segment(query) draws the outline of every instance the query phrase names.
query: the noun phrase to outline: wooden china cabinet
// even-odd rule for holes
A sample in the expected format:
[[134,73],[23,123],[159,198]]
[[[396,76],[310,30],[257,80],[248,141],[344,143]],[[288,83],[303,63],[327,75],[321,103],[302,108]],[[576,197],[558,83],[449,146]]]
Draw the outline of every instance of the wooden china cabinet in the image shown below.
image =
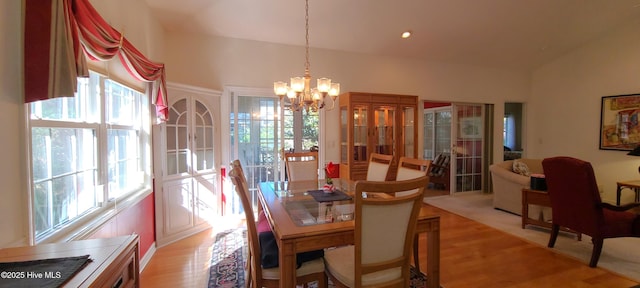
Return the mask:
[[417,158],[417,131],[418,115],[417,110],[418,96],[354,92],[347,92],[339,96],[340,116],[340,148],[341,152],[340,171],[340,177],[353,180],[365,180],[367,172],[369,153],[377,153],[395,156],[387,178],[393,178],[399,158],[403,156]]

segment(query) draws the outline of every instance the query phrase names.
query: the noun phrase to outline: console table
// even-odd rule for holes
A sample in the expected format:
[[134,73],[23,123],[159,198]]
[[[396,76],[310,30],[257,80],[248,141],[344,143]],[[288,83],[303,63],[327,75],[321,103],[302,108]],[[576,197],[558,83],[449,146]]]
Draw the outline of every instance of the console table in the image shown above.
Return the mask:
[[[543,221],[538,219],[533,219],[528,216],[529,205],[538,205],[547,207],[551,207],[550,199],[547,191],[533,190],[526,188],[522,188],[522,229],[524,229],[527,224],[529,224],[551,229],[552,227],[552,223]],[[561,227],[561,230],[566,232],[575,233],[579,242],[581,239],[581,233],[571,230],[567,228]]]
[[640,202],[640,180],[631,180],[629,181],[623,181],[617,182],[616,201],[617,206],[620,206],[621,198],[621,193],[624,188],[632,189],[635,193],[635,202]]
[[0,262],[15,262],[55,258],[73,257],[89,254],[91,261],[64,284],[64,287],[139,287],[139,237],[134,235],[120,237],[74,241],[62,243],[45,244],[30,246],[0,249]]

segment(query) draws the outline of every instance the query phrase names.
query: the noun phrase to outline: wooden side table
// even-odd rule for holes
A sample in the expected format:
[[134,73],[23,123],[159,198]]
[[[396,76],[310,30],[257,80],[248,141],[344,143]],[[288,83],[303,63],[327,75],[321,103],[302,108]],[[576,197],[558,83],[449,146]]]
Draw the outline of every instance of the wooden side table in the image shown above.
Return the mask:
[[[552,223],[543,221],[538,219],[533,219],[528,217],[529,205],[537,205],[547,207],[551,207],[550,199],[547,191],[533,190],[526,188],[522,188],[522,230],[529,224],[534,225],[550,229],[552,228]],[[581,239],[581,233],[572,230],[567,228],[561,227],[561,230],[566,232],[575,233],[579,242]]]
[[640,202],[640,180],[632,180],[628,181],[623,181],[617,182],[616,201],[617,206],[619,206],[621,201],[621,194],[622,190],[626,188],[629,189],[633,190],[635,194],[635,202]]

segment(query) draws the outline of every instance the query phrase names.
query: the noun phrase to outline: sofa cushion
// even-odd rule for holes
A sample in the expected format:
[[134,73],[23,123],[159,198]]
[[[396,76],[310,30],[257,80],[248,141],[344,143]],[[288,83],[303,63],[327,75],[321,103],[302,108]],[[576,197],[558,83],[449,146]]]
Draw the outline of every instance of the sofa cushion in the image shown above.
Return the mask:
[[513,172],[517,173],[524,176],[530,176],[531,174],[531,172],[528,166],[528,165],[523,162],[518,160],[514,160],[513,163],[513,169],[512,167]]

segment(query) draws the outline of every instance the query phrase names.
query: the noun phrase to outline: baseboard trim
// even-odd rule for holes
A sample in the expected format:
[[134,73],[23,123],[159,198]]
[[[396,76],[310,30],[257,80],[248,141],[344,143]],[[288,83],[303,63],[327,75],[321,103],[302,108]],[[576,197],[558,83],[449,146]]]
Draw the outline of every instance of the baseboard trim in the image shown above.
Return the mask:
[[143,271],[147,264],[148,264],[155,253],[156,251],[156,244],[154,241],[140,261],[140,273]]

